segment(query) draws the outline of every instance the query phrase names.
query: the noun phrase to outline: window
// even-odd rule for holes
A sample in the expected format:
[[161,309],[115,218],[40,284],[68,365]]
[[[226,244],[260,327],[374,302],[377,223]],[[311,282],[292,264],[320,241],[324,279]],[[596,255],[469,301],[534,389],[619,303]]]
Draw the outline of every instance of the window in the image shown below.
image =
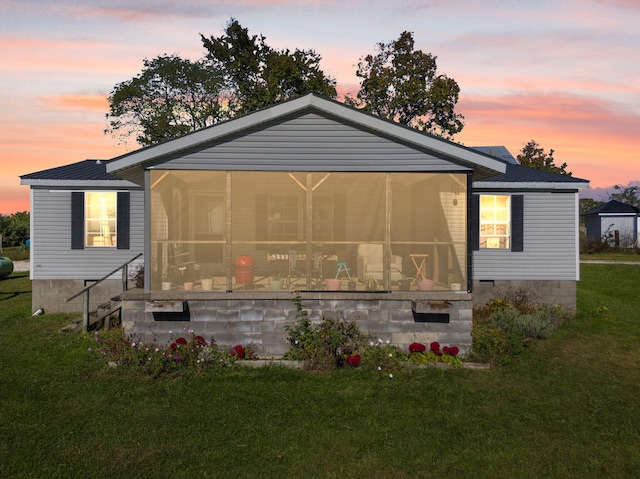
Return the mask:
[[497,249],[510,249],[511,231],[511,197],[507,195],[480,195],[480,248]]
[[116,192],[85,192],[85,243],[87,247],[110,247],[117,246],[117,196]]
[[[306,202],[304,198],[293,196],[268,196],[268,223],[269,227],[268,236],[269,241],[295,241],[304,239],[306,231]],[[333,240],[333,198],[329,196],[315,196],[312,201],[313,211],[313,241]]]
[[130,192],[100,191],[93,192],[71,192],[71,249],[79,249],[99,247],[115,247],[119,249],[129,249],[130,211]]

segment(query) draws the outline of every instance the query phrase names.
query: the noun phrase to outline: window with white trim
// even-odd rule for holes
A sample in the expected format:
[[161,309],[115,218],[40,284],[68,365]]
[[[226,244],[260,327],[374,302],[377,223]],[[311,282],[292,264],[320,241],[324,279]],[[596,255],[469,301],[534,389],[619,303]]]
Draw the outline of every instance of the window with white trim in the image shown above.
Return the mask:
[[88,247],[117,247],[117,192],[103,191],[101,192],[85,192],[84,204],[85,208],[84,214],[85,228],[85,245]]
[[511,237],[511,197],[508,195],[480,195],[480,248],[485,249],[510,249]]

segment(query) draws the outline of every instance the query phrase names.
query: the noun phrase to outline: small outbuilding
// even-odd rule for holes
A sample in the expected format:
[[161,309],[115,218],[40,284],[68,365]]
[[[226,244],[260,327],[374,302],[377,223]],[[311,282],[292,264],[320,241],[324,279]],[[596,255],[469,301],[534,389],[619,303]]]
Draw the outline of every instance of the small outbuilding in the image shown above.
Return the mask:
[[599,242],[604,241],[608,242],[610,246],[626,248],[634,247],[638,245],[640,230],[640,208],[615,200],[611,200],[582,214],[586,230],[587,241],[592,242]]

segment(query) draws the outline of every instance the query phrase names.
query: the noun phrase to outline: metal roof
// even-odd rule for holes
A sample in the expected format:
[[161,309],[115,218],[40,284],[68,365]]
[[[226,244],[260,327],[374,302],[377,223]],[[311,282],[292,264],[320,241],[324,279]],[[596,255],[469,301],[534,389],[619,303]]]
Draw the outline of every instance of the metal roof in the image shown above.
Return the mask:
[[19,176],[23,180],[92,180],[96,181],[111,180],[121,180],[117,176],[106,172],[106,165],[107,161],[103,160],[93,160],[89,159],[75,163]]
[[505,161],[511,164],[517,164],[516,160],[508,150],[505,146],[472,146],[471,148],[493,157],[495,157]]
[[566,175],[526,167],[516,164],[507,164],[506,172],[482,180],[483,183],[504,183],[508,182],[519,183],[567,183],[568,185],[574,183],[588,183],[588,180]]

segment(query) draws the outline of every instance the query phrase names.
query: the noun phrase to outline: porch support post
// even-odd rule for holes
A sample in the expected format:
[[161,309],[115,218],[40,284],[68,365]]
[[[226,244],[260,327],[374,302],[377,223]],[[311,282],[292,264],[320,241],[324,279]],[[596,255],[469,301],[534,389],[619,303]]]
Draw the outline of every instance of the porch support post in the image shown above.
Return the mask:
[[385,244],[383,250],[383,281],[385,290],[390,291],[391,289],[391,213],[392,209],[391,178],[391,173],[386,173],[385,176]]
[[89,320],[89,294],[90,290],[88,289],[84,291],[83,296],[83,330],[84,332],[88,332]]
[[307,173],[306,182],[306,210],[305,214],[307,219],[305,237],[306,235],[306,264],[305,268],[306,274],[306,289],[311,290],[311,273],[313,270],[313,243],[312,245],[313,237],[313,209],[312,200],[313,180],[312,173]]
[[122,269],[122,290],[127,292],[128,288],[128,264],[126,264]]

